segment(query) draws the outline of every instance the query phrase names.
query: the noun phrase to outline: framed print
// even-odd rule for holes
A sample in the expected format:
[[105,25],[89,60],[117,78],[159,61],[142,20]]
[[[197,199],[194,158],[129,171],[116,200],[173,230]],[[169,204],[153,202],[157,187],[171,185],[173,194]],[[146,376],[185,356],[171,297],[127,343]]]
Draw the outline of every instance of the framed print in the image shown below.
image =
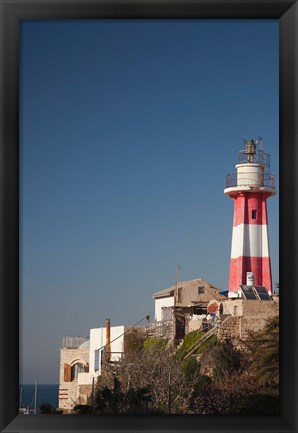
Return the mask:
[[27,431],[151,431],[254,431],[293,432],[297,430],[296,402],[297,398],[297,316],[296,171],[297,119],[297,5],[296,1],[168,1],[42,1],[38,2],[1,0],[1,346],[1,432]]

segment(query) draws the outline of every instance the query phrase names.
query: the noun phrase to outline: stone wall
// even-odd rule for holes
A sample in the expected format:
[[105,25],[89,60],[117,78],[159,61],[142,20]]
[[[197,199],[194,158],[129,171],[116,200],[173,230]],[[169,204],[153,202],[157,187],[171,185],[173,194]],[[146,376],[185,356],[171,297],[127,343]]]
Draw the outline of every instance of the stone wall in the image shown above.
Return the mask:
[[217,336],[218,340],[222,341],[227,340],[231,340],[231,343],[233,340],[237,340],[240,338],[239,317],[233,316],[228,316],[224,321],[219,327],[217,332]]
[[[270,301],[244,300],[233,300],[229,301],[226,301],[228,306],[224,311],[231,311],[231,316],[227,317],[225,321],[220,325],[217,334],[218,341],[230,340],[233,345],[239,349],[245,350],[246,346],[240,341],[245,341],[249,336],[249,331],[257,332],[265,326],[266,320],[279,314],[279,304],[278,300]],[[232,313],[238,313],[235,315]]]
[[230,314],[234,316],[240,316],[260,318],[268,318],[277,315],[279,312],[279,298],[275,298],[274,300],[270,301],[251,300],[241,299],[229,299],[222,303],[223,307],[223,314]]
[[91,396],[92,392],[92,386],[91,384],[89,385],[81,385],[79,386],[79,390],[78,403],[83,405],[87,405],[88,403],[88,397]]
[[277,301],[263,301],[247,300],[243,300],[243,316],[245,317],[258,318],[264,318],[264,319],[275,316],[279,313],[279,302]]
[[59,387],[59,408],[71,410],[79,401],[79,393],[78,380],[77,378],[69,382],[64,382],[64,364],[68,364],[72,366],[78,362],[79,362],[87,366],[89,365],[89,348],[75,349],[69,349],[65,348],[60,350],[60,364]]

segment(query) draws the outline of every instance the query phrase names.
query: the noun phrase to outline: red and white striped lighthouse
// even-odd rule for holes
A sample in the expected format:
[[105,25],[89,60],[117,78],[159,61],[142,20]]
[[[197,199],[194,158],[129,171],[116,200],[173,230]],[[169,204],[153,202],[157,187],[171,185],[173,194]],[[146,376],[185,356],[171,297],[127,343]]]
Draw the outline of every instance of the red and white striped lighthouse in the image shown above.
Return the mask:
[[275,178],[270,172],[270,155],[263,152],[263,143],[259,137],[255,144],[253,140],[245,141],[245,148],[239,152],[239,160],[236,166],[236,173],[227,175],[224,193],[234,200],[234,215],[232,240],[228,294],[229,298],[241,297],[240,285],[261,286],[265,287],[268,293],[272,295],[272,286],[271,267],[269,251],[267,210],[266,201],[268,197],[276,194],[275,187]]

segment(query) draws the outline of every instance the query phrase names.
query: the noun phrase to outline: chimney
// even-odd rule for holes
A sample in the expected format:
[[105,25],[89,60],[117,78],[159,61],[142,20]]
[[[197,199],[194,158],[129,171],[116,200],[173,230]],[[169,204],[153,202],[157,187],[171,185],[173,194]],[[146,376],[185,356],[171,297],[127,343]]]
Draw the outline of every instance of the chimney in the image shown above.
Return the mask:
[[110,319],[106,319],[106,346],[105,350],[106,354],[106,361],[109,362],[111,357],[110,337]]

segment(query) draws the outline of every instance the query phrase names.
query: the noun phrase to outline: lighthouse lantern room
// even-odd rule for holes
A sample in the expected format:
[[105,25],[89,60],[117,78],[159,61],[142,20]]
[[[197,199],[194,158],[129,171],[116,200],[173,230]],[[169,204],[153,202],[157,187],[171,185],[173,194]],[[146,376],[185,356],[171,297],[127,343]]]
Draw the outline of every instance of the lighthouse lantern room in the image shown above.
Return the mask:
[[264,153],[262,140],[259,136],[255,143],[253,139],[244,142],[244,149],[240,150],[238,164],[236,164],[236,173],[228,174],[226,178],[226,186],[224,193],[234,200],[234,212],[232,240],[228,294],[229,298],[242,297],[244,287],[250,288],[264,287],[267,294],[272,295],[272,286],[271,267],[269,251],[267,210],[266,202],[268,197],[276,194],[275,185],[275,177],[270,172],[270,154]]

